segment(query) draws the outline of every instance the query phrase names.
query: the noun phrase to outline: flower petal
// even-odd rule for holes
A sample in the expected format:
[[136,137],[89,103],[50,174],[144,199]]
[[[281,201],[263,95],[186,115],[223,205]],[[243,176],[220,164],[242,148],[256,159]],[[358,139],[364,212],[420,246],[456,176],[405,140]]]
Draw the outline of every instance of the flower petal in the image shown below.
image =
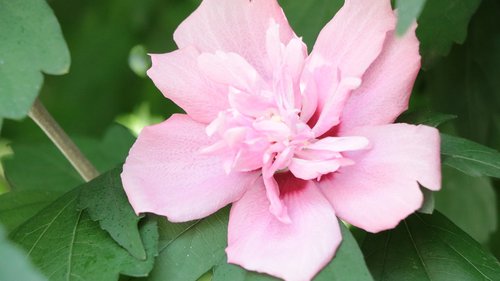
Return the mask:
[[408,104],[412,88],[420,67],[419,43],[415,33],[415,24],[403,37],[399,38],[392,32],[389,34],[381,54],[368,70],[363,79],[363,83],[361,87],[353,92],[347,102],[343,110],[342,117],[342,122],[339,127],[341,131],[360,126],[382,125],[392,123],[404,111],[408,108]]
[[218,50],[215,54],[209,53],[203,53],[198,58],[198,64],[201,71],[213,81],[225,85],[230,86],[248,93],[258,92],[265,83],[253,67],[241,56],[235,53],[225,53]]
[[289,166],[290,171],[295,177],[306,180],[311,180],[319,178],[323,175],[334,172],[340,168],[341,164],[338,159],[314,160],[308,160],[297,158],[293,158]]
[[330,22],[324,27],[319,35],[311,55],[314,60],[321,59],[326,63],[334,67],[334,71],[340,70],[344,76],[361,77],[369,66],[377,57],[380,54],[387,32],[395,28],[395,16],[392,10],[390,0],[346,0],[344,5]]
[[199,52],[192,47],[188,47],[170,53],[151,55],[152,61],[152,66],[147,72],[149,76],[164,95],[185,110],[190,117],[199,122],[208,123],[217,117],[218,112],[229,108],[228,93],[227,86],[217,84],[206,77],[198,67],[198,62]]
[[306,96],[317,96],[318,100],[317,114],[321,113],[325,104],[343,79],[360,79],[372,63],[380,54],[388,31],[394,30],[396,19],[389,0],[346,0],[344,5],[335,16],[323,29],[319,35],[313,50],[307,63],[306,70],[303,75],[303,83],[314,85],[307,85],[306,91],[312,91],[317,93],[306,93]]
[[145,128],[132,148],[123,168],[122,179],[124,188],[131,203],[136,213],[150,212],[161,215],[167,216],[170,221],[177,222],[193,220],[205,217],[241,197],[249,185],[257,179],[258,174],[254,172],[242,173],[234,172],[228,175],[224,172],[222,160],[218,156],[200,154],[200,149],[213,143],[206,135],[204,125],[194,121],[186,115],[177,114],[160,124]]
[[213,52],[217,51],[232,52],[242,55],[264,78],[273,77],[266,49],[266,32],[273,21],[280,25],[280,37],[284,45],[295,36],[276,0],[204,0],[196,11],[185,20],[176,30],[174,36],[175,41],[179,47],[193,46],[202,52]]
[[440,140],[438,131],[434,128],[404,124],[393,124],[380,126],[357,128],[351,130],[343,135],[358,136],[363,136],[370,140],[371,149],[357,152],[346,152],[344,156],[355,161],[354,165],[343,167],[336,173],[324,177],[320,183],[323,191],[332,204],[338,216],[347,222],[371,232],[377,232],[395,227],[400,221],[421,207],[423,198],[418,182],[431,190],[440,190]]
[[226,250],[229,262],[240,265],[249,270],[267,273],[288,280],[310,280],[331,260],[341,241],[341,236],[337,219],[331,206],[314,183],[310,181],[297,180],[289,174],[279,176],[278,180],[283,191],[282,198],[287,206],[291,220],[291,224],[284,224],[269,212],[269,203],[262,180],[257,181],[255,186],[249,189],[241,199],[233,204],[231,209],[228,233],[228,246]]

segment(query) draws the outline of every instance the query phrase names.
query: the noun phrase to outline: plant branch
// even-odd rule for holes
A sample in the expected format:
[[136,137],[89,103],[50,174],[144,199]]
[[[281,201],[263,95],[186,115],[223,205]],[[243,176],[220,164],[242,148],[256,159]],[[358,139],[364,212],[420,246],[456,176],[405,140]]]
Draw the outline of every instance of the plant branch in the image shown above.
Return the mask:
[[45,133],[52,141],[82,177],[87,182],[93,179],[99,175],[99,173],[96,169],[82,153],[75,144],[53,118],[38,98],[35,102],[28,115]]

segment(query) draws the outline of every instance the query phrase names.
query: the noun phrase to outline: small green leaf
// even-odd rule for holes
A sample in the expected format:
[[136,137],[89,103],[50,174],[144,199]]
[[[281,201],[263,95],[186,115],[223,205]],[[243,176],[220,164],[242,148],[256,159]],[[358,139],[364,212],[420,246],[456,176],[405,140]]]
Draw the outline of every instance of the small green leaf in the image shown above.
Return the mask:
[[45,0],[0,0],[0,48],[0,117],[20,119],[26,115],[39,92],[43,82],[43,76],[41,72],[58,75],[67,73],[70,65],[70,56],[58,22]]
[[[165,224],[163,231],[167,230],[169,234],[165,236],[169,243],[159,242],[165,246],[160,251],[155,266],[148,280],[155,280],[162,281],[166,280],[173,281],[196,280],[224,259],[227,239],[228,207],[212,215],[193,224],[180,224],[185,227],[182,231],[177,224],[166,223],[175,229],[169,231]],[[177,238],[172,240],[172,236]]]
[[39,190],[25,190],[27,191],[9,192],[0,196],[0,221],[5,227],[8,233],[10,232],[33,216],[39,211],[54,201],[54,193],[49,191]]
[[397,0],[396,3],[398,18],[396,33],[400,36],[404,35],[413,22],[416,20],[422,11],[427,0]]
[[0,280],[7,281],[15,280],[30,281],[41,281],[48,280],[36,269],[26,257],[26,255],[5,237],[4,229],[0,226]]
[[497,208],[496,196],[490,179],[485,177],[474,177],[467,175],[447,166],[443,166],[442,172],[443,178],[443,186],[441,191],[435,193],[436,205],[437,209],[476,240],[482,243],[488,242],[490,236],[497,228],[498,213]]
[[151,61],[144,46],[142,45],[136,45],[130,50],[128,61],[130,69],[137,75],[140,77],[146,77],[146,72],[151,66]]
[[130,254],[137,258],[142,260],[146,259],[146,253],[142,243],[140,234],[138,228],[138,223],[140,219],[134,212],[128,201],[126,194],[124,193],[120,178],[121,169],[115,169],[88,183],[82,190],[79,201],[78,207],[87,211],[91,219],[99,222],[100,226],[110,234],[116,242],[126,249]]
[[156,220],[146,220],[139,230],[147,253],[147,260],[139,260],[135,258],[122,248],[83,211],[77,211],[77,202],[79,194],[85,186],[81,186],[63,196],[40,212],[18,228],[12,235],[12,239],[24,248],[33,262],[53,281],[63,280],[68,281],[86,280],[101,281],[118,280],[119,274],[137,277],[145,277],[153,267],[154,258],[157,253],[157,245],[158,237]]
[[375,280],[382,281],[427,281],[458,280],[463,281],[492,280],[500,280],[500,263],[478,243],[437,211],[432,215],[414,214],[403,221],[395,229],[377,234],[368,234],[363,242],[362,247],[366,260]]
[[[433,0],[427,2],[418,20],[419,25],[417,31],[417,35],[421,43],[420,51],[423,57],[423,62],[424,68],[428,68],[433,63],[441,56],[446,56],[454,43],[462,44],[466,40],[468,25],[470,20],[480,4],[481,0]],[[401,0],[402,3],[409,0]]]
[[453,167],[467,174],[474,176],[487,176],[500,178],[500,153],[495,150],[465,139],[445,134],[441,134],[441,153],[444,155],[443,164]]

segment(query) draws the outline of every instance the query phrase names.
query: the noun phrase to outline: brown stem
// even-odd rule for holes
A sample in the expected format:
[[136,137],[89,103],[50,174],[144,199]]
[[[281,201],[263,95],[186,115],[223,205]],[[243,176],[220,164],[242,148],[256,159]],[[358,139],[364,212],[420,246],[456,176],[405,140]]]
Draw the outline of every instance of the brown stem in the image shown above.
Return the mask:
[[99,173],[96,169],[82,153],[75,144],[53,118],[38,98],[36,99],[34,104],[29,113],[29,117],[39,126],[52,141],[83,178],[87,182],[97,177]]

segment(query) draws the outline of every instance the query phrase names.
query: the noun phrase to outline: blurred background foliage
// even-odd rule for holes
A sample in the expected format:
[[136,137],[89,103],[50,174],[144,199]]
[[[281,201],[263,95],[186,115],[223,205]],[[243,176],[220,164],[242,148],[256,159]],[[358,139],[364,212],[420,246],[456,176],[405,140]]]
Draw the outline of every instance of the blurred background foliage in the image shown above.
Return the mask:
[[[107,130],[114,122],[118,122],[138,133],[143,126],[161,121],[180,109],[161,95],[144,73],[151,63],[146,53],[163,53],[176,49],[172,36],[177,25],[197,7],[199,0],[94,0],[78,1],[48,0],[58,19],[71,54],[71,68],[68,74],[61,76],[46,76],[40,98],[48,109],[70,135],[85,139],[104,139]],[[421,50],[425,69],[419,75],[411,102],[411,111],[452,114],[458,117],[439,128],[443,131],[470,139],[498,150],[500,145],[500,0],[456,0],[440,1],[428,1],[422,13],[418,34],[422,42]],[[443,175],[444,191],[436,196],[436,205],[439,210],[500,257],[500,238],[498,208],[497,203],[500,199],[500,182],[489,179],[468,176],[446,167]],[[282,0],[283,6],[292,26],[311,48],[320,29],[334,14],[343,1],[331,0],[314,0],[310,1]],[[32,148],[44,150],[47,145],[46,138],[30,119],[20,121],[4,120],[0,142],[0,158],[12,154],[11,143],[20,146],[27,144]],[[0,194],[9,188],[0,165]],[[442,18],[442,11],[449,12],[449,16]],[[474,14],[469,24],[469,14]],[[31,157],[31,161],[37,162],[36,157]]]

